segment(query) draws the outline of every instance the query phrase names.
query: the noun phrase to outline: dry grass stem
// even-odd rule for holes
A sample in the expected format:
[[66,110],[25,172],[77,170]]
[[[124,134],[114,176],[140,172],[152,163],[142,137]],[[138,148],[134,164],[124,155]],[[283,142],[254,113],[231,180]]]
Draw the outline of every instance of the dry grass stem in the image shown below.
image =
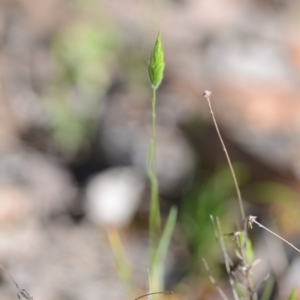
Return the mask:
[[230,266],[232,263],[230,258],[227,252],[223,238],[223,236],[218,216],[216,219],[217,221],[218,236],[221,249],[224,257],[225,265],[232,291],[233,295],[235,300],[239,300],[239,298],[237,292],[235,288],[235,283],[232,274]]
[[[229,266],[232,266],[233,264],[233,262],[228,254],[226,250],[225,245],[224,246],[225,252],[223,251],[223,247],[222,247],[218,231],[216,226],[215,223],[214,219],[212,215],[210,215],[210,217],[213,229],[215,239],[217,243],[222,251],[225,261],[227,260],[229,264]],[[226,254],[226,259],[225,257]]]
[[202,259],[203,263],[208,274],[210,280],[215,287],[218,292],[222,298],[224,300],[228,300],[227,296],[226,295],[217,283],[213,276],[211,274],[210,270],[206,261],[203,257]]
[[267,281],[270,277],[270,276],[268,273],[263,280],[255,287],[255,291],[258,291]]
[[4,267],[1,263],[0,265],[0,268],[7,274],[10,279],[14,284],[15,285],[19,292],[17,295],[18,299],[20,300],[22,297],[28,300],[33,300],[33,298],[25,289],[21,289],[14,279],[10,274]]
[[234,278],[233,278],[230,266],[234,265],[230,257],[227,252],[223,238],[223,235],[221,229],[220,223],[218,217],[217,220],[217,227],[216,227],[213,216],[211,214],[210,216],[212,225],[215,238],[219,246],[220,247],[224,258],[226,270],[228,275],[229,281],[232,291],[235,300],[239,300],[239,298],[236,291],[235,286]]
[[209,106],[210,112],[212,116],[213,122],[215,127],[220,141],[222,145],[223,150],[225,154],[230,168],[237,194],[240,208],[241,214],[243,221],[245,220],[245,214],[240,191],[236,177],[231,161],[224,142],[220,133],[212,107],[210,99],[211,93],[210,91],[204,91],[203,95],[207,100]]
[[249,216],[248,221],[248,225],[252,230],[253,223],[257,224],[260,227],[264,229],[275,236],[280,239],[294,249],[298,252],[300,253],[300,250],[295,246],[291,243],[286,240],[279,235],[274,232],[263,225],[257,221],[256,220],[257,217],[255,216]]
[[159,294],[173,294],[173,292],[151,292],[153,293],[148,293],[143,295],[139,297],[134,299],[135,300],[142,299],[140,298],[148,297],[152,295]]

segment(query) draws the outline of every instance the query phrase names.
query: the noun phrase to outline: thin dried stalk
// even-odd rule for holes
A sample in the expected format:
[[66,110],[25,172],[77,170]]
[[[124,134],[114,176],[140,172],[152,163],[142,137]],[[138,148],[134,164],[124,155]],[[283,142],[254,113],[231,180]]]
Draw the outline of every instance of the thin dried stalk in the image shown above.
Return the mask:
[[230,261],[229,256],[227,252],[223,238],[223,236],[218,216],[217,219],[216,217],[217,221],[218,236],[221,249],[224,257],[226,270],[229,278],[229,282],[231,286],[232,292],[235,300],[239,300],[239,298],[237,292],[235,288],[235,283],[231,272],[230,265]]
[[229,166],[233,179],[237,194],[240,208],[242,219],[244,222],[245,218],[245,214],[242,199],[240,191],[237,180],[231,161],[224,142],[223,140],[217,124],[216,119],[213,112],[211,103],[210,99],[211,93],[210,91],[204,91],[203,95],[207,100],[214,124],[220,141],[224,152],[228,162]]
[[21,299],[22,297],[26,299],[27,300],[33,300],[33,298],[25,289],[21,289],[14,279],[10,274],[4,267],[1,263],[0,266],[0,268],[7,274],[10,279],[14,284],[15,285],[19,292],[17,295],[18,299]]
[[275,236],[283,241],[298,252],[300,253],[300,250],[295,246],[291,243],[286,240],[279,235],[274,232],[263,225],[257,221],[256,220],[257,217],[255,216],[249,216],[248,221],[248,225],[252,230],[252,226],[254,222],[255,223],[260,227],[264,229]]
[[226,295],[217,283],[213,276],[212,275],[209,268],[207,263],[205,259],[203,257],[202,259],[203,263],[208,274],[210,280],[215,287],[218,292],[222,298],[224,300],[228,300],[227,296]]
[[217,225],[216,227],[214,219],[212,215],[210,215],[212,225],[214,234],[214,236],[219,246],[220,247],[224,258],[226,270],[229,278],[229,282],[232,290],[233,295],[235,300],[239,300],[239,298],[235,288],[235,282],[230,268],[233,264],[232,260],[228,254],[224,243],[223,236],[220,225],[219,219],[217,217]]
[[151,292],[153,293],[148,293],[143,295],[139,297],[134,299],[135,300],[142,299],[140,298],[148,297],[152,295],[159,294],[173,294],[173,292]]

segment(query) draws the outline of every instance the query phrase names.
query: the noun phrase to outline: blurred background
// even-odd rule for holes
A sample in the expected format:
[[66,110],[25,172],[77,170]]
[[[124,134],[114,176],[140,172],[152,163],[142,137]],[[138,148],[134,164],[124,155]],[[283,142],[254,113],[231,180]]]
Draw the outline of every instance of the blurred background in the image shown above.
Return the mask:
[[[157,156],[162,214],[165,219],[172,205],[179,207],[179,216],[166,264],[166,289],[177,292],[173,299],[216,299],[216,293],[205,272],[200,258],[205,257],[213,274],[226,292],[228,285],[221,252],[215,241],[209,218],[210,214],[220,217],[224,233],[233,232],[241,218],[232,180],[223,151],[212,124],[206,101],[201,95],[205,89],[212,91],[212,105],[240,184],[247,215],[257,215],[259,221],[300,247],[300,222],[300,3],[296,0],[115,0],[111,1],[99,0],[0,0],[0,261],[20,286],[30,292],[36,300],[71,300],[126,299],[125,290],[117,275],[115,263],[107,239],[106,228],[116,227],[120,230],[123,245],[134,275],[136,289],[142,293],[147,291],[149,186],[145,170],[147,150],[151,132],[151,89],[147,74],[147,64],[157,33],[161,27],[166,63],[164,80],[158,91],[157,108]],[[258,228],[250,231],[256,256],[261,262],[254,270],[254,281],[258,284],[268,273],[274,285],[273,299],[285,299],[292,288],[300,288],[300,258],[295,252]],[[6,274],[0,276],[0,300],[16,299],[17,290]]]

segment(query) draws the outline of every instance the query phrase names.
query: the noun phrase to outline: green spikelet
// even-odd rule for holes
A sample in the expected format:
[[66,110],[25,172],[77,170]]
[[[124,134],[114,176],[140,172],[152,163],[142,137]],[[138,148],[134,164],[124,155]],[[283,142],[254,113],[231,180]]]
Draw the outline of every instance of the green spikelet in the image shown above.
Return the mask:
[[164,53],[161,38],[161,33],[159,32],[153,49],[148,64],[148,73],[151,84],[153,89],[157,89],[159,86],[163,78],[163,74],[165,66],[164,57]]

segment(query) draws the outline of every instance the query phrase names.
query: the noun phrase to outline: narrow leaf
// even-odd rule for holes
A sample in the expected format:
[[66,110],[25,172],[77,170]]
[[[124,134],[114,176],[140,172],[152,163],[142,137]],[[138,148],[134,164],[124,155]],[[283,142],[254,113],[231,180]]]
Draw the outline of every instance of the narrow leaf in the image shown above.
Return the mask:
[[173,232],[175,227],[177,216],[177,209],[173,206],[170,212],[159,243],[157,251],[155,255],[154,259],[151,264],[151,271],[152,269],[151,276],[151,290],[158,290],[162,288],[163,288],[163,281],[164,263],[169,246]]
[[252,249],[252,244],[249,238],[246,239],[245,235],[242,232],[238,237],[238,238],[241,248],[245,249],[245,257],[248,264],[251,264],[253,260],[254,254],[253,247]]
[[254,255],[254,250],[253,252],[252,244],[250,240],[251,239],[247,239],[246,244],[246,255],[247,261],[250,265],[252,263]]
[[260,299],[261,300],[270,300],[271,296],[274,286],[274,280],[268,280],[268,281],[265,287],[262,295]]
[[134,288],[132,272],[128,262],[126,258],[122,244],[118,233],[115,229],[111,229],[107,231],[109,241],[117,266],[117,268],[118,274],[121,280],[127,289],[129,297],[130,298],[134,297],[133,296],[133,292]]

